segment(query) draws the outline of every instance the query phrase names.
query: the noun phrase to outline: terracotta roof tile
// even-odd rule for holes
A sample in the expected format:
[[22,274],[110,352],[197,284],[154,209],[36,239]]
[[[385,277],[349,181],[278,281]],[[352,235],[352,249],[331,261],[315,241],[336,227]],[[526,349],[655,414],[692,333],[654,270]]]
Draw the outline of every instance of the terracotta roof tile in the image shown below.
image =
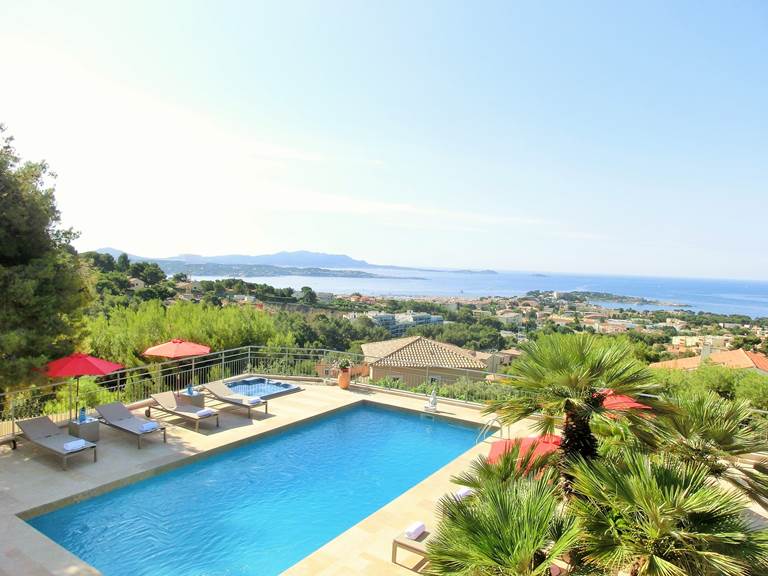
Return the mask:
[[672,369],[685,370],[692,370],[698,368],[701,362],[700,356],[690,357],[652,363],[648,366],[651,368]]
[[768,356],[759,353],[751,352],[746,352],[746,353],[752,361],[755,367],[760,370],[768,372]]
[[[719,365],[731,368],[752,369],[756,369],[768,372],[768,357],[762,354],[746,351],[742,349],[738,349],[719,352],[715,352],[709,355],[706,360],[712,364]],[[702,361],[700,356],[697,356],[654,363],[650,364],[650,368],[656,368],[690,370],[698,368]]]
[[486,364],[473,356],[471,352],[454,345],[439,342],[419,336],[415,336],[361,345],[363,352],[366,357],[366,361],[375,366],[419,367],[438,366],[442,367],[476,369],[483,370],[487,368]]

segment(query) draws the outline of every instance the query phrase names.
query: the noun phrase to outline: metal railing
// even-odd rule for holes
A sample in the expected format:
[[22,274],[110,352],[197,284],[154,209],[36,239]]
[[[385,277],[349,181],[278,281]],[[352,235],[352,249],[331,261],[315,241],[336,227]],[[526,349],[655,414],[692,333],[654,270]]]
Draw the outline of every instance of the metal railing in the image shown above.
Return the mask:
[[429,395],[436,388],[440,397],[469,402],[483,402],[511,392],[510,388],[497,382],[500,375],[480,371],[431,366],[420,368],[382,370],[375,378],[369,364],[377,359],[356,354],[325,349],[246,346],[204,355],[128,368],[99,378],[82,377],[78,382],[66,380],[0,394],[0,439],[12,437],[18,432],[15,421],[45,415],[62,426],[76,416],[80,406],[93,416],[95,406],[114,401],[130,404],[148,400],[151,394],[169,390],[178,391],[191,385],[198,386],[209,382],[247,375],[312,378],[322,381],[336,380],[341,360],[349,361],[351,383]]

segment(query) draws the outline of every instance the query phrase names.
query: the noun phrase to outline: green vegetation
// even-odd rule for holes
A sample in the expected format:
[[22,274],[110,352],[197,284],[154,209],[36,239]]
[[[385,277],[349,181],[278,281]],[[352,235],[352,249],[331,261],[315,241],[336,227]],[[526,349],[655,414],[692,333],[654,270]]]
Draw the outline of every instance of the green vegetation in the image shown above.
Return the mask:
[[561,418],[565,418],[563,430],[563,451],[568,458],[579,456],[588,460],[597,457],[597,441],[590,427],[592,416],[604,414],[605,388],[618,394],[634,396],[640,393],[652,393],[657,388],[648,369],[632,357],[631,349],[625,341],[602,339],[586,334],[574,335],[547,335],[523,347],[525,355],[513,363],[510,373],[510,384],[522,394],[490,403],[486,413],[496,412],[503,423],[512,423],[538,412],[542,416],[536,426],[541,433],[551,434]]
[[0,125],[0,296],[2,303],[0,310],[0,390],[7,390],[41,378],[34,370],[49,359],[71,353],[82,337],[82,311],[89,298],[89,292],[76,253],[69,243],[76,237],[72,231],[59,229],[59,213],[56,207],[51,181],[53,177],[45,162],[22,162],[12,147],[12,139],[2,135],[3,129]]
[[228,307],[222,309],[203,304],[198,305],[186,302],[178,302],[165,308],[158,300],[140,303],[132,307],[115,307],[108,314],[103,312],[88,319],[88,349],[97,356],[111,359],[128,367],[139,366],[148,360],[140,355],[142,351],[154,344],[176,338],[205,343],[215,350],[222,350],[247,345],[272,345],[280,336],[272,317],[252,307]]
[[530,415],[532,408],[544,414],[541,431],[550,432],[555,419],[564,422],[560,452],[535,458],[531,452],[521,453],[518,445],[494,464],[480,456],[469,470],[453,478],[455,483],[473,488],[473,494],[462,499],[447,495],[440,502],[440,519],[434,540],[428,545],[429,572],[436,575],[547,575],[556,560],[570,563],[569,574],[615,576],[757,576],[768,571],[768,530],[756,526],[748,516],[749,498],[766,507],[768,474],[740,460],[744,455],[768,450],[766,428],[754,419],[748,402],[729,400],[705,389],[651,403],[652,411],[638,410],[636,414],[604,410],[605,387],[633,397],[649,388],[652,375],[633,358],[627,340],[601,339],[586,335],[549,335],[526,347],[524,357],[517,361],[510,381],[530,395],[493,403],[509,423]]
[[746,496],[768,510],[768,476],[741,462],[743,458],[764,449],[768,438],[768,429],[764,420],[754,418],[750,403],[743,400],[725,401],[712,391],[699,391],[671,397],[669,414],[655,422],[644,422],[634,430],[639,439],[654,451],[666,454],[685,464],[706,466],[709,475],[727,482]]
[[511,392],[510,387],[504,384],[473,380],[463,376],[451,383],[444,383],[438,384],[426,382],[413,386],[407,384],[401,381],[388,378],[383,378],[373,382],[374,385],[392,389],[403,390],[416,393],[429,394],[436,388],[438,396],[470,402],[476,402],[480,403],[505,399],[509,397]]
[[596,462],[579,461],[572,469],[575,496],[569,502],[569,508],[578,519],[582,535],[577,551],[584,564],[615,574],[624,569],[632,576],[703,575],[761,575],[768,566],[768,532],[751,527],[745,517],[747,501],[713,483],[705,466],[685,463],[664,457],[626,452],[621,460]]
[[501,326],[499,322],[492,318],[484,318],[477,322],[465,323],[454,323],[438,325],[424,325],[411,328],[407,331],[407,335],[419,335],[439,341],[474,350],[499,350],[507,347],[507,342],[500,334]]
[[694,371],[674,370],[654,370],[654,377],[661,387],[662,391],[673,395],[686,392],[705,391],[713,391],[723,398],[749,401],[752,407],[763,410],[768,410],[768,376],[753,370],[729,368],[706,363]]
[[546,477],[538,479],[526,478],[507,485],[488,483],[474,496],[462,499],[449,495],[442,498],[439,505],[442,520],[433,539],[428,545],[430,563],[428,573],[436,575],[521,576],[548,575],[552,562],[574,547],[579,538],[579,528],[573,516],[562,510],[555,485]]

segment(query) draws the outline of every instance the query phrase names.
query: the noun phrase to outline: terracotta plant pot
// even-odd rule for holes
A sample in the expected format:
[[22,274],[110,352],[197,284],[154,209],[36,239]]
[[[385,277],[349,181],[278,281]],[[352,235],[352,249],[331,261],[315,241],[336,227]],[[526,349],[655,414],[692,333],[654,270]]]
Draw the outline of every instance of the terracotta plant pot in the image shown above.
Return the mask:
[[340,369],[338,375],[338,386],[342,389],[348,389],[350,384],[350,373],[349,369]]

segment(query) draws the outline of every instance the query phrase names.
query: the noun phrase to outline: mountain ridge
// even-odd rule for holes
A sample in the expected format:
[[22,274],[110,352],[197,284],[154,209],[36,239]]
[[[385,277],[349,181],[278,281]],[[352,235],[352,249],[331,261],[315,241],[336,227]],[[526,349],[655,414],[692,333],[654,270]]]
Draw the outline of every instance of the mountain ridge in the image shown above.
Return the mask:
[[[180,254],[175,256],[159,258],[141,256],[128,253],[128,257],[133,261],[179,261],[191,264],[257,265],[287,266],[300,267],[365,267],[379,267],[362,260],[358,260],[342,254],[332,254],[300,250],[302,251],[283,251],[272,254],[257,255],[229,254],[210,256],[206,256],[195,254]],[[124,251],[111,247],[95,249],[95,252],[110,254],[116,258]]]
[[[200,265],[209,264],[235,266],[269,266],[303,268],[341,268],[348,269],[353,268],[407,270],[437,272],[449,272],[449,270],[439,270],[427,268],[372,264],[364,260],[355,259],[347,255],[298,250],[299,251],[282,251],[271,254],[253,255],[232,254],[213,256],[205,256],[194,254],[181,254],[176,256],[163,258],[152,258],[129,254],[127,255],[132,261],[181,262],[192,265]],[[106,247],[95,250],[95,252],[111,254],[115,259],[124,252],[112,247]],[[496,274],[495,270],[460,270],[465,273]]]

